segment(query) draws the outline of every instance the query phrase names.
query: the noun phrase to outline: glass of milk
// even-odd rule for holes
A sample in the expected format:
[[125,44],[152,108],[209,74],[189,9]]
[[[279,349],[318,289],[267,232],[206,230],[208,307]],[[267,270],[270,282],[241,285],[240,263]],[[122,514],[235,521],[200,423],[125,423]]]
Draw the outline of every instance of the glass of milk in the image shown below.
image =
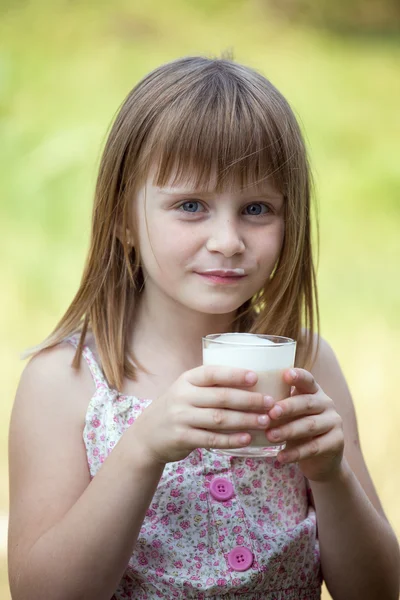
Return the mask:
[[[225,333],[223,334],[212,334],[202,338],[203,346],[203,365],[216,365],[248,369],[257,373],[258,377],[257,383],[249,389],[272,397],[276,402],[290,396],[290,387],[283,379],[283,371],[294,366],[296,346],[296,342],[292,339],[279,336],[244,333]],[[236,449],[209,449],[216,453],[237,456],[275,456],[285,447],[285,443],[274,444],[267,439],[264,429],[249,430],[252,438],[249,446]]]

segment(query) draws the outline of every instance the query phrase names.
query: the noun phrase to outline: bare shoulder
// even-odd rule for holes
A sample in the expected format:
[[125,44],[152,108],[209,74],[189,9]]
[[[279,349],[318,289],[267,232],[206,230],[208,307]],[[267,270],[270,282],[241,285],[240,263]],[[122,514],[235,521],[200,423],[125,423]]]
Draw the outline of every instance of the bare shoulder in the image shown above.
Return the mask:
[[82,434],[88,405],[96,389],[88,368],[83,360],[79,370],[72,367],[75,348],[66,343],[43,351],[32,358],[23,371],[16,394],[12,412],[9,430],[10,525],[9,530],[9,557],[11,574],[17,562],[22,560],[29,547],[70,508],[90,482],[90,476]]
[[[77,417],[81,409],[86,410],[88,401],[95,390],[94,383],[88,368],[83,358],[79,370],[71,366],[75,353],[75,348],[70,344],[66,342],[42,351],[33,357],[26,366],[22,374],[15,399],[15,408],[21,403],[27,402],[30,406],[34,403],[46,404],[48,409],[55,405],[58,411],[77,411]],[[61,399],[67,395],[69,401],[64,404]]]
[[370,475],[363,455],[359,436],[356,413],[352,396],[347,382],[337,357],[331,345],[324,339],[315,334],[314,339],[314,347],[313,364],[310,370],[318,384],[333,401],[336,409],[342,418],[345,441],[345,456],[349,464],[375,508],[384,516],[384,512]]

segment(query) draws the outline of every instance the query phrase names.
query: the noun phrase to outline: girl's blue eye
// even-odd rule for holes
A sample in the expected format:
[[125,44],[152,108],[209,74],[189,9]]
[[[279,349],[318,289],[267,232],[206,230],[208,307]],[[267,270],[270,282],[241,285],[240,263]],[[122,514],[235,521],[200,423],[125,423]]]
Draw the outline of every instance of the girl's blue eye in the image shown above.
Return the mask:
[[194,213],[198,212],[197,208],[201,207],[201,204],[197,201],[186,201],[179,206],[179,209],[183,211],[184,212]]
[[245,210],[248,210],[247,214],[252,216],[256,216],[270,212],[270,208],[267,205],[258,203],[252,203],[245,208]]

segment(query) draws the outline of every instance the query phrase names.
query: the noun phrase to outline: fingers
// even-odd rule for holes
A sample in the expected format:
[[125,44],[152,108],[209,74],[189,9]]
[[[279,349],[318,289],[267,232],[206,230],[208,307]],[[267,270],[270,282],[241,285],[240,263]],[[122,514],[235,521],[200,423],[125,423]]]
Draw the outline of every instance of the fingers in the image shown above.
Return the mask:
[[188,423],[190,427],[194,428],[212,430],[237,430],[241,432],[253,429],[259,429],[263,430],[267,428],[270,422],[269,418],[266,414],[258,415],[254,413],[220,409],[221,408],[209,409],[205,408],[201,410],[191,411]]
[[297,393],[316,393],[319,389],[319,387],[311,373],[304,369],[298,368],[293,369],[285,370],[284,377],[285,381],[292,386],[296,386]]
[[319,414],[328,408],[333,407],[333,403],[331,399],[327,397],[324,393],[307,393],[309,394],[295,395],[282,401],[278,401],[268,413],[272,420],[277,420],[290,418],[294,418],[303,415]]
[[341,427],[341,419],[337,412],[333,411],[325,411],[321,414],[307,416],[303,418],[294,420],[279,427],[274,427],[268,430],[267,437],[270,441],[276,443],[282,441],[290,442],[307,438],[313,438],[326,433],[333,429]]
[[248,433],[240,433],[226,434],[214,432],[201,431],[197,431],[193,439],[193,447],[211,449],[209,448],[220,449],[230,449],[244,447],[249,445],[251,441],[251,435]]
[[223,408],[233,410],[239,410],[262,413],[266,413],[267,409],[270,405],[271,398],[256,392],[247,391],[234,388],[212,387],[207,389],[203,389],[201,394],[191,392],[191,401],[192,405],[201,408]]
[[187,381],[193,385],[201,387],[217,386],[236,387],[251,387],[256,383],[258,378],[256,373],[252,371],[243,369],[219,366],[209,366],[201,366],[184,373],[183,376]]
[[332,429],[331,431],[319,437],[315,437],[296,444],[292,442],[287,443],[285,449],[278,454],[278,460],[283,463],[299,462],[309,458],[313,458],[324,455],[339,459],[343,451],[344,440],[342,431],[338,429]]

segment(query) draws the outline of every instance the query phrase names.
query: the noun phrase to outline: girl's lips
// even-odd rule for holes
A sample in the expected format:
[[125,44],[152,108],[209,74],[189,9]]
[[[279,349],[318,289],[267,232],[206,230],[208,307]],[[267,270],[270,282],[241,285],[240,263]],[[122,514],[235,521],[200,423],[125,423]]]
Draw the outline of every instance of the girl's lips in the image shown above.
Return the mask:
[[243,276],[246,274],[244,269],[242,268],[237,268],[233,269],[209,269],[200,273],[203,274],[208,275],[212,275],[224,277],[235,276]]
[[245,275],[239,275],[233,274],[229,275],[223,274],[225,275],[219,275],[214,272],[206,273],[196,273],[206,280],[212,283],[227,285],[237,284],[238,283],[245,278]]

